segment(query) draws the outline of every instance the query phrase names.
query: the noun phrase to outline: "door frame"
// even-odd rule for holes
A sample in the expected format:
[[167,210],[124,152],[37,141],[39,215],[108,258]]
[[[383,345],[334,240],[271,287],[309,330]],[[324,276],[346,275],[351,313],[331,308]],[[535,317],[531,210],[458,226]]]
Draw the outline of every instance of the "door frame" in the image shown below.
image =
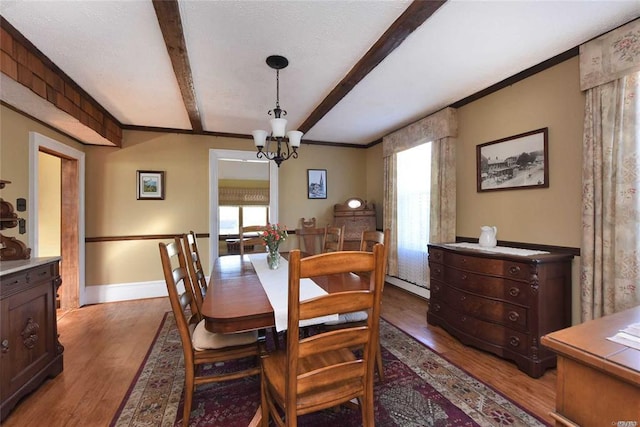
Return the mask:
[[[63,289],[63,301],[67,301],[72,307],[60,307],[65,309],[76,308],[85,304],[85,220],[84,211],[85,201],[84,197],[85,189],[85,153],[53,139],[36,132],[29,132],[29,184],[28,213],[29,245],[36,255],[39,247],[38,236],[39,232],[38,207],[39,187],[38,183],[39,165],[39,151],[45,152],[61,159],[62,186],[61,191],[61,205],[71,212],[62,222],[61,233],[61,252],[62,256],[61,273],[67,284],[71,286],[69,293],[72,297],[65,299]],[[65,223],[69,218],[71,222]]]
[[[218,196],[219,195],[218,186],[217,161],[226,159],[256,161],[256,153],[252,151],[212,149],[209,152],[209,220],[209,252],[210,256],[209,263],[211,267],[219,255],[219,235]],[[275,162],[268,161],[269,167],[269,193],[270,197],[269,212],[269,218],[272,223],[278,223],[278,169]]]

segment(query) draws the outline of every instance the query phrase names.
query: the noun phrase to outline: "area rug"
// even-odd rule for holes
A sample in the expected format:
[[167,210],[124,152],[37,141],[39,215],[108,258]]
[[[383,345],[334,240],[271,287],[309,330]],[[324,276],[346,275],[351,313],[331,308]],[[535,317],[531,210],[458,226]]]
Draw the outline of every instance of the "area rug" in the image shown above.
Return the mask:
[[[459,368],[386,321],[381,320],[381,340],[386,380],[375,384],[375,417],[377,426],[528,426],[544,426],[549,425],[504,396]],[[167,312],[148,354],[112,422],[111,427],[136,426],[180,426],[182,417],[182,393],[184,382],[182,348],[172,313]],[[200,386],[195,392],[190,426],[246,427],[258,408],[261,395],[258,376],[229,382]],[[299,425],[314,427],[361,426],[360,410],[344,407],[299,417]],[[228,370],[253,361],[248,360],[209,368]]]

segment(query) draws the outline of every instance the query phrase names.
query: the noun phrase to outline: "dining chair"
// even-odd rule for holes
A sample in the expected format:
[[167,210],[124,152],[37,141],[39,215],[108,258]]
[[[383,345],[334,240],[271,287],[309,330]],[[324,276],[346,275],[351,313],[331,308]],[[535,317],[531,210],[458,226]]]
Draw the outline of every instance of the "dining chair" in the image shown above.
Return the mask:
[[[358,399],[364,427],[374,425],[373,375],[379,324],[380,301],[383,282],[383,246],[378,244],[371,253],[357,251],[328,253],[302,258],[299,250],[291,251],[289,257],[287,344],[285,349],[276,351],[264,356],[261,361],[261,396],[262,426],[268,426],[271,417],[277,426],[297,426],[297,417]],[[368,272],[369,289],[331,293],[300,302],[300,279],[305,278],[352,272]],[[367,311],[369,315],[365,325],[324,332],[301,338],[299,334],[299,321],[306,319],[343,312],[361,311]],[[352,348],[361,348],[357,353]]]
[[[262,237],[262,234],[267,228],[266,224],[265,226],[251,226],[241,227],[239,235],[240,241],[239,243],[240,247],[240,254],[244,255],[246,251],[245,247],[250,247],[254,248],[248,251],[251,252],[264,252],[265,242]],[[255,246],[259,246],[261,249],[255,249]]]
[[[187,269],[185,257],[180,237],[175,237],[173,242],[159,244],[162,267],[172,309],[183,347],[185,374],[185,388],[183,418],[182,423],[184,427],[188,426],[191,410],[194,391],[198,385],[241,378],[259,374],[261,369],[258,365],[245,369],[236,371],[206,375],[203,371],[203,366],[253,356],[257,358],[262,354],[262,344],[258,340],[257,331],[229,334],[211,333],[205,329],[204,320],[199,320],[194,314],[194,291]],[[183,287],[185,292],[179,293]]]
[[309,219],[301,218],[302,228],[298,228],[295,232],[298,239],[298,246],[301,251],[308,255],[314,255],[322,252],[322,245],[324,234],[324,228],[316,228],[316,217]]
[[208,288],[206,277],[201,262],[196,236],[196,235],[192,230],[183,236],[183,242],[186,254],[187,265],[194,292],[194,296],[200,313],[204,297]]
[[345,226],[335,226],[327,225],[325,228],[322,247],[322,253],[341,251],[343,250],[344,232]]
[[[361,236],[360,251],[372,251],[374,246],[379,243],[384,245],[383,257],[384,259],[384,266],[383,275],[386,275],[388,258],[389,236],[391,231],[387,228],[384,232],[378,231],[363,231]],[[340,313],[337,321],[324,323],[326,330],[331,330],[340,329],[346,326],[350,327],[366,323],[367,317],[367,313],[363,311],[348,313]],[[378,339],[378,344],[376,352],[376,370],[380,381],[385,382],[384,370],[382,357],[381,346]],[[383,281],[383,290],[384,288],[384,279]]]

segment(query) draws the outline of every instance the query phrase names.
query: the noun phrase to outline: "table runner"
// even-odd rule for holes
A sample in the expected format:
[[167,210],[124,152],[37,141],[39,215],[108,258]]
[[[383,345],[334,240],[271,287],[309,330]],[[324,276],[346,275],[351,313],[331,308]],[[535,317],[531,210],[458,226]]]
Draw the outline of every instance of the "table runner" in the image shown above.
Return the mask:
[[[268,268],[266,257],[266,253],[250,254],[249,257],[274,311],[275,325],[277,332],[287,330],[288,312],[288,261],[281,257],[280,262],[280,268],[273,270]],[[302,301],[327,294],[327,292],[310,279],[304,278],[300,280],[300,301]],[[338,320],[338,314],[300,321],[301,327]]]
[[526,256],[536,255],[543,254],[548,254],[551,252],[536,250],[531,250],[519,248],[507,247],[501,246],[489,247],[485,247],[481,246],[477,243],[450,243],[444,245],[455,247],[467,249],[487,251],[487,252],[509,254],[513,255]]

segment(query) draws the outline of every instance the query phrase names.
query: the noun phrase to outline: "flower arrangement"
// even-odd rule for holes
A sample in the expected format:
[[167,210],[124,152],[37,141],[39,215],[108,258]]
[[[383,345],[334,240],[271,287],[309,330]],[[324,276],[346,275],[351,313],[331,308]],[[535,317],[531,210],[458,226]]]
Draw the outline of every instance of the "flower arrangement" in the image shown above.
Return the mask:
[[262,237],[265,242],[267,247],[270,252],[277,251],[280,244],[283,241],[288,237],[288,233],[286,227],[279,224],[267,224],[267,229],[263,232]]

